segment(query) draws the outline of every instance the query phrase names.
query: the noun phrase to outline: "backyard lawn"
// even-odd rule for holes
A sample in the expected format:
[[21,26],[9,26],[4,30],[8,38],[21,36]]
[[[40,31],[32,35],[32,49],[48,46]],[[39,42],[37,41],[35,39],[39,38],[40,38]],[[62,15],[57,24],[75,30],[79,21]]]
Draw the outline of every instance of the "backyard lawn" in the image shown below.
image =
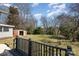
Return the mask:
[[67,48],[67,45],[71,46],[73,51],[76,56],[79,56],[79,42],[71,42],[70,40],[60,39],[62,40],[52,38],[51,39],[52,35],[28,35],[22,38],[28,38],[26,39],[31,38],[31,40],[36,41],[47,43],[51,45],[58,46],[63,48]]

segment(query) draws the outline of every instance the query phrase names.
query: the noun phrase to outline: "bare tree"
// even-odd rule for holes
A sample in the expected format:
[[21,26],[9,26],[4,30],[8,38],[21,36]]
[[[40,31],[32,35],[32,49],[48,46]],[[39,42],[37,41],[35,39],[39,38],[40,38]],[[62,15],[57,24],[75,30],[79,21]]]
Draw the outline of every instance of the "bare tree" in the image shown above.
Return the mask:
[[52,16],[48,18],[49,27],[52,27],[53,31],[54,36],[55,35],[59,35],[59,23],[60,23],[58,19],[57,20],[57,16]]
[[27,3],[19,3],[17,4],[16,2],[15,7],[16,5],[19,10],[20,16],[22,16],[24,19],[25,28],[28,30],[30,30],[30,32],[32,32],[36,26],[36,20],[32,14],[31,12],[31,8],[29,4]]
[[45,16],[41,16],[41,19],[40,19],[43,26],[45,30],[45,32],[47,32],[48,26],[49,24],[46,17]]
[[60,28],[61,34],[67,37],[67,39],[71,39],[71,40],[75,41],[76,37],[75,39],[76,35],[76,32],[77,28],[76,30],[77,25],[75,21],[75,17],[74,16],[65,14],[66,15],[63,14],[57,17],[59,19],[60,23]]
[[68,7],[70,14],[73,14],[75,23],[76,25],[75,30],[74,28],[75,33],[77,33],[79,28],[79,3],[71,3],[73,4],[68,4]]

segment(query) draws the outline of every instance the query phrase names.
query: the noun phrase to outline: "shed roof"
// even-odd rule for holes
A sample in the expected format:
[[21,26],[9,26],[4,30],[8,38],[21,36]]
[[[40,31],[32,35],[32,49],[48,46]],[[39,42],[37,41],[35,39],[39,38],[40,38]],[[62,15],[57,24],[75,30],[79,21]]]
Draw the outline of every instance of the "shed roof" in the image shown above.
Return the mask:
[[16,29],[13,31],[25,31],[27,30],[20,29]]
[[7,27],[16,27],[12,25],[0,24],[0,26]]

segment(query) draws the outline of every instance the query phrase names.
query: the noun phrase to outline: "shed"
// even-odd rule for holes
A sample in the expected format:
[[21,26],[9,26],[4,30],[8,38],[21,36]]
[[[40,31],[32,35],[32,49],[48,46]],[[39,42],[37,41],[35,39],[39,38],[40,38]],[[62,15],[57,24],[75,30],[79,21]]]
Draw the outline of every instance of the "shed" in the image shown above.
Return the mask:
[[27,31],[20,29],[16,29],[18,30],[14,30],[13,33],[14,36],[26,36],[27,35]]
[[0,38],[13,37],[13,28],[16,27],[12,25],[0,24]]

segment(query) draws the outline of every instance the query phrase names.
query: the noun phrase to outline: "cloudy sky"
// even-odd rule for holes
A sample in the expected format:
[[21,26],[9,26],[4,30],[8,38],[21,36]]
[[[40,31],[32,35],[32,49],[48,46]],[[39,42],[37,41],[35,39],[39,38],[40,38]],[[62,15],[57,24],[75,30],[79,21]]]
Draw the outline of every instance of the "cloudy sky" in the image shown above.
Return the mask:
[[[53,16],[51,17],[56,16],[62,13],[67,13],[68,11],[66,7],[67,4],[63,3],[32,3],[30,4],[32,12],[32,14],[37,18],[35,19],[40,19],[40,18],[42,15],[48,17]],[[4,7],[2,6],[8,7],[14,4],[7,4],[3,3],[5,4],[1,3],[0,6]],[[40,21],[39,22],[40,24]]]
[[55,3],[48,3],[40,4],[36,3],[38,4],[32,4],[32,12],[35,16],[39,16],[43,15],[48,17],[58,15],[61,13],[67,13],[66,4],[58,3],[59,4]]
[[[62,13],[67,13],[68,11],[67,6],[66,8],[66,4],[60,3],[56,4],[58,3],[47,3],[41,4],[35,3],[37,4],[31,4],[32,10],[32,12],[37,19],[38,19],[38,21],[42,15],[47,17],[51,17],[56,16]],[[39,20],[39,24],[41,23]]]
[[[34,3],[30,4],[31,6],[32,12],[34,15],[35,16],[39,16],[44,15],[48,17],[52,16],[53,15],[57,15],[61,13],[67,13],[66,4],[62,3]],[[9,4],[1,3],[0,6],[4,6],[8,7],[14,4]]]

